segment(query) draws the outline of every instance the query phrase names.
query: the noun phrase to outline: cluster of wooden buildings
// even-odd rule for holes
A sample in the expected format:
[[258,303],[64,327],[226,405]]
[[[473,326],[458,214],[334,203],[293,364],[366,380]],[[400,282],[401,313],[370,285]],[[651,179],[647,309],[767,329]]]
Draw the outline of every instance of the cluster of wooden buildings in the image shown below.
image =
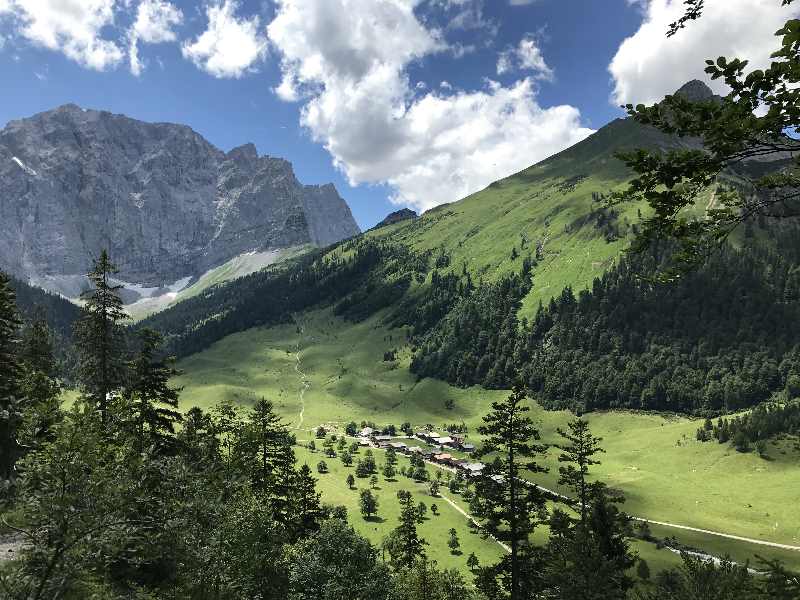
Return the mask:
[[468,454],[475,450],[475,446],[465,441],[464,436],[456,434],[442,436],[436,431],[417,431],[414,437],[433,447],[424,447],[405,443],[387,435],[381,435],[366,428],[359,433],[362,445],[372,445],[385,449],[392,448],[397,452],[408,455],[420,455],[424,460],[455,468],[467,476],[475,477],[483,471],[485,464],[478,462],[472,462],[468,459],[456,457],[445,451],[448,447]]

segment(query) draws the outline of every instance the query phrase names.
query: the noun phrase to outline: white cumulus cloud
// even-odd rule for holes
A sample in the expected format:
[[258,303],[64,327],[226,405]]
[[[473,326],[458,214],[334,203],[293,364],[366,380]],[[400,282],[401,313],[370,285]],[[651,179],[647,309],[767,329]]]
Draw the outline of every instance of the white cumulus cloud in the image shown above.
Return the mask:
[[131,72],[137,76],[141,74],[143,66],[138,54],[138,43],[154,43],[173,42],[178,38],[173,28],[183,22],[183,15],[180,9],[169,2],[162,0],[142,0],[138,6],[135,21],[129,32],[129,59]]
[[717,92],[724,92],[725,86],[721,81],[711,82],[704,73],[705,59],[715,59],[720,56],[749,59],[751,68],[762,68],[769,65],[769,55],[778,47],[779,41],[773,34],[788,19],[800,14],[800,6],[782,7],[777,0],[706,0],[703,16],[699,20],[689,22],[687,27],[671,38],[665,36],[668,26],[683,14],[685,8],[683,0],[637,0],[642,6],[644,16],[642,24],[634,34],[622,42],[609,67],[614,83],[612,101],[617,104],[634,103],[654,103],[692,79],[703,79]]
[[579,111],[572,106],[540,107],[533,78],[525,78],[508,87],[488,80],[481,90],[457,91],[444,87],[426,92],[409,79],[407,67],[431,54],[450,50],[440,31],[424,26],[414,12],[422,0],[278,0],[276,17],[268,27],[269,38],[282,58],[283,79],[276,91],[282,99],[303,101],[301,120],[316,140],[322,142],[352,183],[387,183],[395,189],[394,201],[424,209],[460,198],[571,145],[592,132],[581,126]]
[[185,43],[182,48],[183,55],[190,60],[199,68],[218,78],[239,77],[253,70],[258,62],[264,59],[267,52],[267,40],[260,28],[260,20],[257,15],[247,18],[240,18],[235,14],[240,5],[234,0],[225,0],[224,3],[211,5],[207,7],[208,27],[195,41]]
[[530,36],[525,36],[516,47],[507,49],[499,54],[497,65],[497,74],[503,74],[517,70],[526,70],[534,73],[534,77],[547,80],[553,79],[553,71],[546,63],[543,55],[535,39]]
[[114,0],[7,0],[4,4],[0,1],[0,12],[11,12],[18,20],[18,33],[36,45],[60,52],[83,66],[101,71],[116,66],[123,58],[124,52],[116,42],[103,37],[102,30],[114,24]]

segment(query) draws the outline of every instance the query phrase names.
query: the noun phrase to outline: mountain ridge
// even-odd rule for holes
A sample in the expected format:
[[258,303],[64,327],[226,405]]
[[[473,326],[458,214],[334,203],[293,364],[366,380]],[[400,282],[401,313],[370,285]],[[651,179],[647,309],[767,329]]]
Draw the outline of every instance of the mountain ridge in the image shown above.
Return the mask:
[[0,267],[34,283],[60,292],[58,280],[84,274],[99,250],[106,247],[120,264],[120,279],[152,287],[168,286],[186,277],[196,277],[242,253],[311,245],[325,246],[360,232],[345,201],[332,184],[304,185],[297,180],[290,162],[280,157],[260,156],[251,142],[223,152],[185,124],[152,123],[69,104],[22,119],[10,121],[0,132],[0,219],[9,224],[0,234]]

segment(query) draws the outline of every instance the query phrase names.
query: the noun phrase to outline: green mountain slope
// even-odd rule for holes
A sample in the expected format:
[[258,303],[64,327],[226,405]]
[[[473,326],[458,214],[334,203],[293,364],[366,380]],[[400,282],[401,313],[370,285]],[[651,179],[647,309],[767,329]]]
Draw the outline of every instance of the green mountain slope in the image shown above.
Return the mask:
[[535,284],[523,304],[523,316],[531,315],[540,301],[546,302],[568,285],[577,290],[586,288],[613,263],[627,244],[639,217],[640,207],[631,205],[612,211],[604,209],[603,195],[623,187],[631,177],[626,166],[614,156],[616,152],[638,148],[666,148],[689,145],[689,141],[668,137],[653,129],[641,126],[629,119],[617,119],[576,145],[546,160],[498,182],[458,202],[432,209],[417,219],[373,231],[369,235],[403,243],[418,251],[443,249],[451,256],[453,269],[465,265],[475,276],[491,279],[519,269],[519,260],[512,259],[512,251],[521,256],[530,255],[536,258]]

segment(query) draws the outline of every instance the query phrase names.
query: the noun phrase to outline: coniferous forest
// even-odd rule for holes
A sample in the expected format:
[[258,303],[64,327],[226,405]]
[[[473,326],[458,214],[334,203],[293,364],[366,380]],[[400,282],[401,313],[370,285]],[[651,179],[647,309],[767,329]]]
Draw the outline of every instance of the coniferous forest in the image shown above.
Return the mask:
[[223,336],[255,326],[291,322],[292,311],[330,304],[342,318],[358,321],[383,309],[387,323],[404,329],[415,349],[411,368],[419,377],[434,377],[459,386],[479,385],[500,390],[520,381],[547,408],[566,408],[582,412],[611,407],[715,415],[755,406],[788,387],[787,382],[800,375],[800,231],[792,226],[769,230],[775,244],[750,244],[738,249],[728,246],[713,254],[703,266],[670,283],[659,282],[656,275],[669,258],[672,248],[655,246],[640,254],[628,254],[620,263],[596,279],[591,289],[575,293],[568,287],[528,320],[518,317],[523,298],[536,283],[536,259],[520,259],[520,271],[492,281],[476,281],[466,270],[450,264],[446,252],[418,254],[402,245],[369,240],[351,241],[328,257],[316,255],[215,288],[143,322],[165,333],[170,348],[180,357],[207,347]]

